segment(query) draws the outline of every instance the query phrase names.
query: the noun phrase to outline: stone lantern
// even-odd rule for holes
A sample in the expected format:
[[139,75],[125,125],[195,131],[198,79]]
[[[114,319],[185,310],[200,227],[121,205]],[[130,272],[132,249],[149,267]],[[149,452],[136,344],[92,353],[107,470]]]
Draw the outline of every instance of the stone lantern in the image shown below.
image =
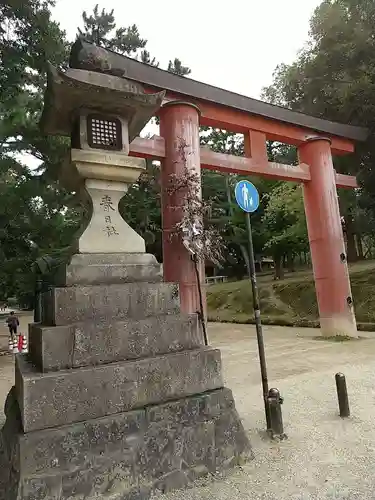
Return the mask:
[[160,107],[165,93],[147,94],[140,85],[116,76],[77,69],[69,69],[64,73],[49,65],[46,103],[41,122],[42,131],[51,135],[71,136],[71,148],[70,156],[64,163],[60,172],[60,182],[69,190],[76,191],[83,200],[89,202],[91,217],[88,224],[82,230],[76,246],[77,251],[84,254],[139,253],[145,252],[145,244],[143,238],[130,227],[122,218],[118,208],[120,200],[131,184],[135,182],[145,168],[145,159],[129,157],[129,144],[139,133]]

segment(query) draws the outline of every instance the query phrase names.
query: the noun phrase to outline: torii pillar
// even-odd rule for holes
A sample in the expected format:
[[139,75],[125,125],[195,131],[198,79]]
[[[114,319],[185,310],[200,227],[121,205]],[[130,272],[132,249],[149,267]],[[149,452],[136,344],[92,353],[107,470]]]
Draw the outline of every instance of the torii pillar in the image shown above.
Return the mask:
[[[201,172],[200,155],[199,124],[200,111],[196,105],[183,101],[170,101],[163,106],[160,111],[160,135],[165,139],[165,157],[162,162],[161,175],[162,196],[163,266],[164,281],[168,282],[179,283],[181,308],[183,313],[194,313],[200,310],[200,306],[195,267],[189,253],[182,243],[181,238],[174,235],[175,225],[182,220],[185,201],[183,190],[172,193],[168,192],[172,175],[181,175],[184,171],[186,166],[188,170],[195,171],[199,176]],[[200,263],[200,280],[204,283],[204,263]],[[185,157],[181,158],[181,143],[186,144]]]
[[320,319],[322,336],[335,336],[339,335],[357,337],[356,319],[354,313],[350,282],[347,263],[346,252],[342,229],[336,186],[335,173],[333,166],[330,139],[322,137],[312,137],[299,147],[299,156],[301,163],[309,164],[311,179],[303,184],[304,202],[313,268]]

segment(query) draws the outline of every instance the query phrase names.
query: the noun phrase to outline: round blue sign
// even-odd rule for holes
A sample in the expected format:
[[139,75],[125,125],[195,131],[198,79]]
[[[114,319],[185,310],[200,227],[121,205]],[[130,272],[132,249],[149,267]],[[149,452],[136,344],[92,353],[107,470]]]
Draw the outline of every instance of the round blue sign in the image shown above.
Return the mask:
[[241,180],[243,181],[238,182],[235,188],[235,196],[237,203],[242,210],[249,213],[255,212],[259,206],[259,194],[255,186],[250,182],[246,180]]

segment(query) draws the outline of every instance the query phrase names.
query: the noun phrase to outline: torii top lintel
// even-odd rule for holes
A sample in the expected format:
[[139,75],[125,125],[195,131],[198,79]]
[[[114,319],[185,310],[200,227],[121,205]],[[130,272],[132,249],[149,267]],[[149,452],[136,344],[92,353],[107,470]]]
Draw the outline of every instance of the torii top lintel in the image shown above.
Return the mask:
[[333,154],[346,154],[354,151],[354,142],[367,139],[368,131],[364,128],[337,123],[310,116],[234,93],[184,77],[178,76],[111,51],[103,49],[79,38],[73,45],[70,56],[70,67],[80,69],[104,72],[124,77],[142,84],[151,91],[160,90],[167,90],[167,99],[184,99],[199,106],[201,113],[201,125],[211,126],[245,134],[250,130],[255,130],[265,134],[266,139],[275,140],[289,144],[299,145],[314,134],[331,138]]

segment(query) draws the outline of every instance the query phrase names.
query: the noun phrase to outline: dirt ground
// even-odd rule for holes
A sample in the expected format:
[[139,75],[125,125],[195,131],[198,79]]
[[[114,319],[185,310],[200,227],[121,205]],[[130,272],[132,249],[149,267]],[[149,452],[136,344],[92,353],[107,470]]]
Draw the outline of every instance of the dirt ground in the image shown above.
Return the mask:
[[[334,500],[374,499],[375,489],[375,444],[374,431],[375,403],[375,335],[360,340],[341,343],[317,340],[318,330],[264,327],[267,363],[270,386],[276,386],[284,397],[283,416],[288,440],[280,443],[272,442],[264,436],[265,421],[261,393],[261,387],[255,330],[252,325],[210,324],[209,329],[210,344],[220,348],[222,353],[226,386],[233,390],[237,407],[254,449],[256,459],[226,475],[219,475],[213,479],[206,479],[188,490],[180,491],[164,496],[162,500],[308,500]],[[349,419],[341,419],[338,415],[334,376],[338,370],[346,374],[352,415]],[[4,399],[13,382],[13,360],[11,355],[0,356],[0,405]],[[7,329],[0,325],[0,347],[7,346]],[[31,320],[30,316],[21,316],[21,331],[26,331],[27,322]]]

